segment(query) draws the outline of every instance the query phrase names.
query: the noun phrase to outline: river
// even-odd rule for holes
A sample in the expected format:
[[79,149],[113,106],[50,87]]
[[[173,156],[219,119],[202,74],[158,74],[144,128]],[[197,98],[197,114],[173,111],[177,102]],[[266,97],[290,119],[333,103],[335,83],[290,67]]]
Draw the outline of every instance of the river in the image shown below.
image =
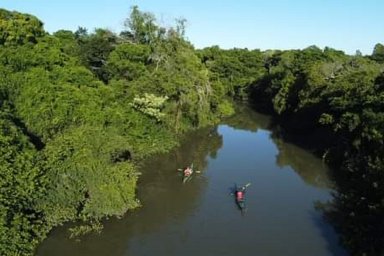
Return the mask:
[[[340,245],[338,235],[315,206],[332,200],[333,183],[329,176],[329,170],[323,162],[308,151],[284,141],[269,127],[270,121],[268,117],[247,109],[217,126],[203,129],[189,133],[183,140],[180,147],[169,153],[153,157],[144,163],[138,185],[138,197],[143,204],[141,208],[128,213],[121,219],[111,219],[104,221],[104,230],[99,234],[92,234],[76,239],[69,239],[68,226],[56,228],[38,249],[37,255],[42,256],[54,255],[89,256],[113,255],[120,256],[146,256],[197,255],[202,256],[247,255],[320,255],[348,255]],[[251,183],[246,192],[247,208],[244,214],[238,209],[231,194],[235,184],[241,185]],[[177,170],[186,166],[192,163],[197,171],[189,182],[182,184],[181,175]]]

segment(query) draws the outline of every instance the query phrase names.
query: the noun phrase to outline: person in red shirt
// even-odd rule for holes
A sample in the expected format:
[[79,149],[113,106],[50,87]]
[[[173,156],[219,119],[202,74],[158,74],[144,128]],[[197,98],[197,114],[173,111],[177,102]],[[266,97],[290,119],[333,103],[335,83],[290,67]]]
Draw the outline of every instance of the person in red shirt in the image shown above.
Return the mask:
[[245,188],[244,186],[242,187],[236,191],[236,196],[237,200],[242,201],[240,200],[244,200]]

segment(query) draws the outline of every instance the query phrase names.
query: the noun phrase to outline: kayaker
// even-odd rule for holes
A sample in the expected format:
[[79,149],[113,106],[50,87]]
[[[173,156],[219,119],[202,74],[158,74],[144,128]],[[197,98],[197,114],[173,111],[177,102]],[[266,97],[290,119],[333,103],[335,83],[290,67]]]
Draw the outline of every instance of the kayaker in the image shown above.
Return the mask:
[[192,169],[189,167],[187,167],[184,171],[184,175],[187,176],[191,175],[192,173]]
[[245,191],[245,187],[244,186],[242,187],[238,190],[236,192],[236,196],[237,200],[243,200],[244,198]]

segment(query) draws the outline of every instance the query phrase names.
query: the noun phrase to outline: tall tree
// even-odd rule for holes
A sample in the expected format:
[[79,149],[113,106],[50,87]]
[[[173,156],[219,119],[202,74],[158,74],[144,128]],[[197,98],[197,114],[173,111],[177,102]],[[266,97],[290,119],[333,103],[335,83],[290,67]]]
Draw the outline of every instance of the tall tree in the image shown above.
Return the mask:
[[147,12],[143,12],[139,10],[138,6],[133,6],[131,9],[131,13],[129,18],[127,18],[124,24],[127,30],[123,35],[128,35],[133,38],[134,42],[146,44],[150,44],[154,42],[160,34],[160,30],[156,23],[156,17],[151,13]]
[[378,62],[383,63],[384,63],[384,45],[379,43],[378,42],[375,46],[371,56],[372,59]]

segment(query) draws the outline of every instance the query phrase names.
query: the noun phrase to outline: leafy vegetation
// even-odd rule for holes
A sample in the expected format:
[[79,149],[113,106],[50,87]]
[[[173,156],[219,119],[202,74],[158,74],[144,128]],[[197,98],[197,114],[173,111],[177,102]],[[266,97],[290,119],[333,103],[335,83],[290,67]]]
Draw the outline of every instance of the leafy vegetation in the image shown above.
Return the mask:
[[[342,234],[342,239],[353,254],[372,255],[380,251],[384,230],[382,226],[384,213],[383,171],[384,99],[384,46],[377,43],[371,56],[347,55],[335,49],[312,46],[305,49],[284,51],[274,50],[265,51],[241,49],[222,50],[217,46],[196,50],[185,38],[185,20],[177,20],[174,27],[166,28],[160,25],[153,14],[140,11],[135,5],[125,23],[125,30],[118,35],[106,29],[97,29],[91,33],[81,27],[76,31],[61,30],[50,35],[44,31],[42,22],[33,16],[0,9],[0,128],[0,255],[31,255],[36,246],[53,227],[69,221],[81,221],[86,224],[75,229],[73,233],[86,233],[92,227],[100,231],[99,220],[104,217],[119,216],[140,205],[135,198],[136,182],[138,178],[137,163],[151,154],[168,151],[177,144],[179,135],[189,130],[214,123],[234,112],[232,100],[249,101],[254,107],[270,112],[289,132],[301,135],[320,134],[324,139],[312,148],[334,166],[338,192],[331,206],[320,207]],[[354,216],[369,216],[361,222]]]
[[[379,255],[382,250],[384,231],[383,221],[384,211],[383,166],[384,147],[383,143],[384,127],[384,94],[383,87],[384,68],[382,58],[383,46],[377,43],[371,56],[363,56],[359,54],[351,56],[330,48],[320,49],[314,45],[302,50],[274,51],[261,52],[243,50],[246,54],[254,56],[243,60],[239,59],[239,49],[221,50],[216,47],[203,49],[199,53],[203,61],[220,83],[225,84],[228,93],[242,98],[245,91],[250,103],[257,108],[272,114],[288,133],[297,137],[307,138],[317,136],[310,147],[333,166],[335,179],[338,186],[333,203],[321,208],[327,217],[341,233],[341,239],[352,255]],[[230,75],[234,73],[236,84],[242,90],[232,90]],[[248,64],[248,59],[253,59],[253,65]],[[249,71],[255,66],[255,72]]]
[[145,157],[155,153],[168,151],[177,144],[178,140],[175,134],[217,122],[221,116],[232,113],[231,102],[214,96],[217,90],[210,80],[207,69],[201,62],[192,45],[183,38],[184,21],[177,21],[175,28],[164,28],[158,25],[154,16],[133,6],[131,15],[126,22],[126,30],[119,35],[103,29],[97,29],[92,33],[81,27],[76,32],[61,30],[50,35],[43,30],[42,22],[30,15],[0,9],[0,146],[0,255],[31,255],[36,246],[52,228],[69,221],[81,221],[85,225],[73,230],[74,234],[87,232],[93,228],[100,230],[99,219],[110,216],[121,216],[128,210],[140,206],[135,197],[138,162]]

